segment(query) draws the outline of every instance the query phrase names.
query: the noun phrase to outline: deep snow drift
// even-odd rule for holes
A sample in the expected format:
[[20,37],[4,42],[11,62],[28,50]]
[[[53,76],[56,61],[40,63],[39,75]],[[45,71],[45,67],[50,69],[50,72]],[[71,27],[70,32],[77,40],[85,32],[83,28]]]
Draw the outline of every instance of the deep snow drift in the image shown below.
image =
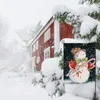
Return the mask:
[[[66,92],[67,92],[69,93],[67,93],[60,97],[59,98],[57,97],[52,98],[49,96],[48,95],[47,91],[39,86],[39,85],[34,87],[31,83],[31,80],[33,76],[33,74],[31,74],[26,77],[21,77],[20,74],[14,72],[10,70],[7,70],[0,72],[0,100],[65,100],[67,97],[67,100],[89,100],[91,99],[87,99],[78,95],[78,96],[71,93],[71,91],[69,92],[68,91],[70,90],[71,86],[72,85],[68,86],[66,84]],[[77,86],[78,85],[74,86],[77,87]],[[74,92],[76,92],[75,90]]]

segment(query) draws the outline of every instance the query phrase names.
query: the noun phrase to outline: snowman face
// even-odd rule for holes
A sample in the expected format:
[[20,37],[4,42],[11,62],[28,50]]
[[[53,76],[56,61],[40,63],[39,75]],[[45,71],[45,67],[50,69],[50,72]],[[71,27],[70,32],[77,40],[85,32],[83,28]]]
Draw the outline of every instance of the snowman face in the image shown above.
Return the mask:
[[80,51],[75,54],[75,58],[82,59],[86,57],[86,52],[82,50]]

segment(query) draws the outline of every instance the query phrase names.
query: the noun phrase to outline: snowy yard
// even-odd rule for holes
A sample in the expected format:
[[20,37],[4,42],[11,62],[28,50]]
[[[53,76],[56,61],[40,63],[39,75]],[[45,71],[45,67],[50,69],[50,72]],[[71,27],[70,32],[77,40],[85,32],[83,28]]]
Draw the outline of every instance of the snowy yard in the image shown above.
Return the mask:
[[[73,91],[71,91],[72,86],[70,85],[66,85],[66,90],[67,94],[66,92],[63,96],[59,97],[56,97],[52,98],[49,96],[48,95],[47,91],[39,86],[34,86],[31,84],[32,74],[28,75],[30,77],[22,77],[18,74],[20,73],[12,72],[14,71],[5,70],[1,72],[0,75],[0,100],[63,100],[67,98],[67,100],[92,100],[90,99],[85,99],[88,97],[84,98],[82,97],[82,93],[80,97],[79,95],[77,96],[77,92],[79,94],[78,91],[77,90]],[[77,88],[77,86],[74,86],[74,88]],[[88,87],[83,88],[85,89]],[[88,95],[89,97],[89,92]],[[80,88],[81,90],[81,87]]]
[[39,87],[33,87],[31,83],[31,81],[26,78],[21,78],[17,73],[13,72],[10,72],[6,71],[0,74],[0,100],[42,100],[40,99],[47,100],[51,100],[50,97],[49,98],[47,92],[43,89]]

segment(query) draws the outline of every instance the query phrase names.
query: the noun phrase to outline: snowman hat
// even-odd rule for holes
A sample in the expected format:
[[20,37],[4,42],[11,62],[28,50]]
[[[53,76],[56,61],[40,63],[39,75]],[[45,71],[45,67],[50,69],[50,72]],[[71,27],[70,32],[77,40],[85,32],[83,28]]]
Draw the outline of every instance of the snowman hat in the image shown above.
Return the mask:
[[78,52],[82,50],[85,52],[87,51],[85,49],[77,48],[73,48],[71,52],[74,54],[76,54]]

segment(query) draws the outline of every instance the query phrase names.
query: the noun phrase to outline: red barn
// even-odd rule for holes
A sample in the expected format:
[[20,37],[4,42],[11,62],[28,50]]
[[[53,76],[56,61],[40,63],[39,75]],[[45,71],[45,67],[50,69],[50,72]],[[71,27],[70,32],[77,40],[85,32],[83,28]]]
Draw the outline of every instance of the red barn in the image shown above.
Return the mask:
[[34,64],[35,62],[36,68],[39,72],[41,69],[41,65],[44,60],[44,59],[49,58],[53,58],[55,53],[56,53],[59,48],[60,39],[61,41],[64,38],[74,38],[73,34],[72,33],[73,26],[70,25],[65,23],[60,23],[56,20],[53,19],[53,16],[47,23],[36,35],[30,44],[30,56],[34,58],[34,62],[33,60]]

